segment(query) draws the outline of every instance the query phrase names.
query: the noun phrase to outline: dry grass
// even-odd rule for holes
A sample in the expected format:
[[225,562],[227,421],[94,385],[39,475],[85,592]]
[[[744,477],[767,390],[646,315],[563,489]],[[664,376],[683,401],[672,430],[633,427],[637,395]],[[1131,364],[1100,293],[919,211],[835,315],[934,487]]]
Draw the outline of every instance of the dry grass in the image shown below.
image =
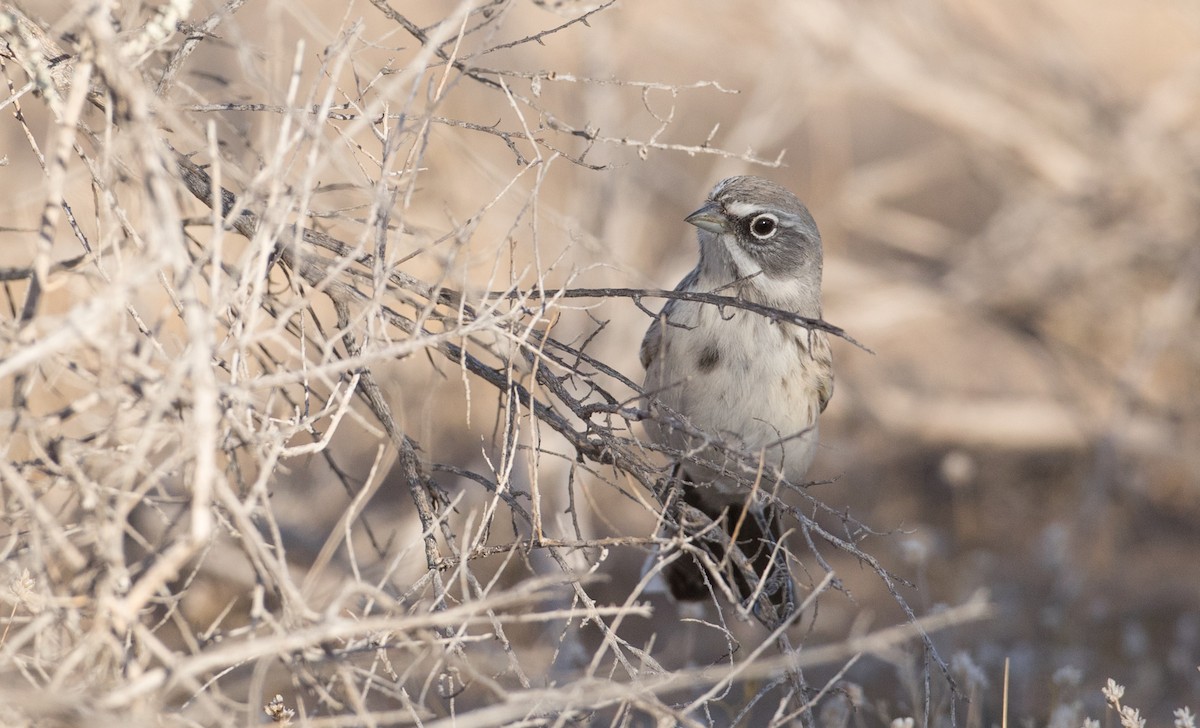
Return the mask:
[[[267,720],[309,725],[904,725],[992,725],[1001,719],[1001,667],[1012,659],[1008,716],[1065,727],[1130,703],[1163,725],[1199,698],[1200,399],[1200,123],[1200,14],[1184,3],[948,3],[755,3],[738,9],[689,3],[401,2],[109,5],[66,1],[0,8],[5,78],[0,379],[0,555],[0,723],[7,725],[240,725]],[[827,245],[826,317],[876,353],[843,342],[816,475],[834,482],[783,490],[806,609],[773,631],[721,596],[693,621],[651,589],[642,565],[656,546],[666,456],[640,440],[637,347],[650,311],[695,256],[682,218],[721,175],[750,170],[800,191],[821,224]],[[1129,689],[1113,701],[1110,675]]]

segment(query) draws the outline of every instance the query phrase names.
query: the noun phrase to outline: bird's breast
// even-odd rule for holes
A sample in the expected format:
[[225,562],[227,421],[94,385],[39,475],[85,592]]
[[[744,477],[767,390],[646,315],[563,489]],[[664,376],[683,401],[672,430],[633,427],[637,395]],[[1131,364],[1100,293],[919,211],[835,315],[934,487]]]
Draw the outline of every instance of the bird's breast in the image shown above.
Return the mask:
[[654,363],[660,367],[656,376],[648,372],[648,389],[655,391],[660,402],[686,418],[694,427],[751,451],[764,451],[772,467],[783,469],[789,479],[800,480],[811,462],[816,446],[816,421],[819,410],[819,375],[812,355],[813,335],[803,328],[775,322],[751,312],[692,304],[678,308],[671,322],[678,325],[665,327],[662,356]]

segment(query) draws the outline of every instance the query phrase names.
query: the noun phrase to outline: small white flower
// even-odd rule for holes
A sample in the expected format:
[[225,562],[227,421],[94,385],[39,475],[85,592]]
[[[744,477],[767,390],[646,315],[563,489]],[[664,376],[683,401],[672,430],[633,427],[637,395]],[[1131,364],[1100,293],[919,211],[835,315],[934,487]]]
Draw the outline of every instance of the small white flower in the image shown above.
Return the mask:
[[1125,687],[1119,684],[1113,679],[1109,677],[1106,685],[1101,691],[1110,704],[1119,704],[1120,699],[1124,696]]
[[1123,728],[1144,728],[1145,724],[1145,720],[1141,718],[1139,710],[1128,706],[1123,706],[1120,711],[1120,717]]
[[1175,728],[1196,728],[1195,721],[1195,715],[1191,712],[1189,708],[1185,707],[1174,711],[1175,718],[1174,723]]
[[282,726],[291,726],[295,715],[295,710],[290,708],[286,707],[282,695],[277,694],[268,704],[264,706],[264,713],[271,718],[272,721]]

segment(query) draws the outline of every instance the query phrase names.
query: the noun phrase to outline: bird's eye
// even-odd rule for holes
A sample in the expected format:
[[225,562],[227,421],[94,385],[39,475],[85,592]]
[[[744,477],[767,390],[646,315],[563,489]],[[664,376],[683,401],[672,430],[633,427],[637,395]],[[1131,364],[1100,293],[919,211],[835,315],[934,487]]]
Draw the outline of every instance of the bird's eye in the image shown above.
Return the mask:
[[763,213],[754,217],[750,224],[750,231],[756,238],[765,239],[772,237],[776,233],[778,226],[778,220],[774,215],[767,213]]

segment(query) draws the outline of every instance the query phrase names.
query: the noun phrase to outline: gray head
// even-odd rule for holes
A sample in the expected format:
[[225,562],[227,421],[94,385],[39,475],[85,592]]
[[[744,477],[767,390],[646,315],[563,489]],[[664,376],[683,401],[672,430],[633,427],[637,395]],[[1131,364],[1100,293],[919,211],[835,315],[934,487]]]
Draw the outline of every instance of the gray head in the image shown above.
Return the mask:
[[701,273],[712,277],[749,278],[748,284],[768,299],[802,299],[795,304],[806,304],[815,297],[818,312],[822,261],[821,239],[815,222],[804,204],[791,192],[769,180],[752,176],[737,176],[722,180],[711,190],[705,205],[684,219],[700,229]]

